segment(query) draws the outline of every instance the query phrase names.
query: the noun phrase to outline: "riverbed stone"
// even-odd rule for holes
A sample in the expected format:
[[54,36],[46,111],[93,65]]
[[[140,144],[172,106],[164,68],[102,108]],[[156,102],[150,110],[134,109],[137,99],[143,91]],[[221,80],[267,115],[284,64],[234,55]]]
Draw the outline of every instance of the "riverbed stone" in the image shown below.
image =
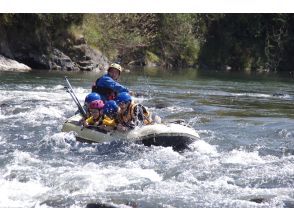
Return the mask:
[[27,33],[24,29],[16,30],[15,28],[5,29],[0,26],[0,54],[5,57],[20,62],[26,66],[17,65],[6,61],[1,60],[1,70],[11,70],[26,71],[32,69],[58,70],[63,71],[87,71],[100,72],[105,71],[108,67],[108,58],[97,49],[87,44],[86,38],[82,35],[75,38],[62,38],[53,42],[49,42],[46,36],[40,35],[37,39],[34,33],[31,32]]
[[72,61],[70,57],[69,57],[59,50],[55,48],[54,48],[51,55],[50,62],[49,60],[50,69],[57,70],[75,71],[79,71],[80,70],[75,62]]
[[106,70],[108,66],[108,61],[107,57],[102,54],[99,50],[93,48],[86,44],[82,44],[78,45],[75,45],[69,49],[68,53],[70,57],[71,57],[73,61],[77,63],[79,69],[83,71],[93,71],[98,72]]
[[27,72],[25,71],[30,71],[31,69],[30,67],[22,63],[20,63],[16,61],[5,57],[1,55],[0,56],[0,71],[21,71]]

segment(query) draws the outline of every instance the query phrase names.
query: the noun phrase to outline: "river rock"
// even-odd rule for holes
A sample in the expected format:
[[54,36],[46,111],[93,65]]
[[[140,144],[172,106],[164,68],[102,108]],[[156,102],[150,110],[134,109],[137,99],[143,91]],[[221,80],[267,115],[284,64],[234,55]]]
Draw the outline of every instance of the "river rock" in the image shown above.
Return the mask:
[[22,71],[27,72],[25,71],[30,71],[31,69],[30,67],[22,63],[20,63],[16,61],[5,57],[1,55],[0,56],[0,71]]
[[[45,32],[39,33],[22,28],[18,29],[13,26],[9,28],[5,28],[0,25],[0,54],[3,56],[0,61],[0,70],[7,70],[28,71],[30,68],[35,69],[77,71],[93,71],[98,72],[105,71],[108,66],[108,59],[98,50],[88,45],[86,40],[82,34],[76,38],[62,37],[52,43]],[[19,61],[24,64],[19,64],[3,58],[4,57]]]
[[108,66],[108,59],[98,50],[90,47],[89,45],[85,44],[82,44],[78,45],[74,45],[68,52],[69,56],[71,57],[73,61],[77,63],[78,68],[83,71],[93,71],[98,72],[106,70]]
[[52,52],[51,57],[49,63],[50,69],[55,70],[59,70],[74,71],[78,71],[79,69],[76,63],[73,62],[70,57],[69,57],[59,50],[55,48],[54,48]]

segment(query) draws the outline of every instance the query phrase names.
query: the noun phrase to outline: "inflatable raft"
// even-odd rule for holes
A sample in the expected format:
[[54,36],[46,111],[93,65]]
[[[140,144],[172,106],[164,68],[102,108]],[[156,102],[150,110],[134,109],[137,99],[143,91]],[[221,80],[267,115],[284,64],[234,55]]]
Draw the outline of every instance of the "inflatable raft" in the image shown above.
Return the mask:
[[143,144],[147,146],[155,145],[156,146],[172,147],[176,151],[181,151],[188,148],[188,145],[199,138],[198,133],[193,129],[184,125],[180,124],[172,123],[160,124],[146,125],[141,127],[137,127],[130,131],[126,132],[122,132],[114,130],[108,132],[98,128],[83,128],[80,123],[82,116],[79,114],[77,114],[68,119],[64,124],[62,130],[64,132],[74,132],[77,140],[81,141],[103,143],[101,142],[124,141],[129,141]]

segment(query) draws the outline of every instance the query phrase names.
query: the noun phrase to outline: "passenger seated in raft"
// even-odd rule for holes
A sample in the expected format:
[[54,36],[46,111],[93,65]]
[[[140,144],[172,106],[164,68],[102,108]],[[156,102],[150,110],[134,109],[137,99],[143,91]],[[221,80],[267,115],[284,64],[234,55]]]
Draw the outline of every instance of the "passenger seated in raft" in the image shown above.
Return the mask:
[[115,101],[109,101],[104,104],[102,100],[96,100],[92,102],[91,101],[89,108],[92,115],[85,121],[84,125],[85,127],[94,126],[104,130],[105,131],[110,131],[116,129],[117,123],[118,125],[117,117],[117,113],[119,108],[116,103]]
[[100,128],[102,128],[107,131],[114,130],[117,128],[118,122],[118,112],[119,108],[115,101],[111,100],[106,102],[103,108],[103,122]]
[[151,113],[147,111],[147,109],[142,105],[134,102],[130,94],[126,92],[125,92],[118,94],[116,101],[116,102],[120,108],[119,111],[118,115],[118,119],[119,125],[118,123],[117,129],[121,131],[127,131],[131,129],[133,129],[137,126],[142,125],[147,125],[155,123],[160,123],[161,121],[160,117],[158,116],[154,116],[152,120],[152,118]]
[[91,93],[86,96],[83,108],[85,109],[87,116],[88,119],[91,115],[89,109],[89,107],[90,103],[96,100],[101,100],[101,96],[97,93],[93,92]]
[[84,125],[85,127],[89,127],[90,125],[94,126],[98,126],[103,124],[103,114],[102,109],[103,111],[104,104],[102,100],[95,100],[91,102],[89,106],[90,117],[89,117],[84,121]]

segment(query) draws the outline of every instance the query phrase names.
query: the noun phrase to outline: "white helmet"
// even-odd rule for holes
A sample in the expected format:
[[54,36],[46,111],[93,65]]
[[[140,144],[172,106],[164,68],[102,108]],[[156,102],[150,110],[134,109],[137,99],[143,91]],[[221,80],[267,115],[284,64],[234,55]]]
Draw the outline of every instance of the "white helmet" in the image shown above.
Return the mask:
[[119,70],[120,74],[122,72],[122,68],[119,64],[115,63],[113,63],[109,66],[108,71],[112,68]]

